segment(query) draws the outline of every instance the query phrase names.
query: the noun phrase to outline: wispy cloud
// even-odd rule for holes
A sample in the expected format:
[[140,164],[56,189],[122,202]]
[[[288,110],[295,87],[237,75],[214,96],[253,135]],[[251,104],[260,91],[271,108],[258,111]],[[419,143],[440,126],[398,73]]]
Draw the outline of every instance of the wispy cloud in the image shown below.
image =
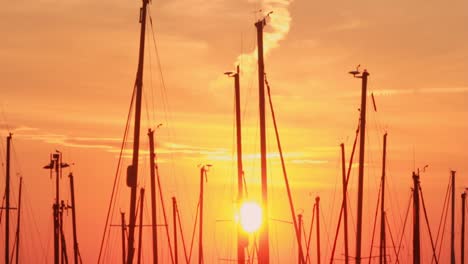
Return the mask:
[[[268,24],[270,29],[264,32],[264,54],[265,56],[273,49],[279,46],[279,42],[284,39],[287,35],[290,29],[292,18],[288,9],[290,4],[291,4],[292,0],[265,0],[260,4],[262,5],[261,10],[268,12],[272,11],[273,12],[268,20]],[[249,53],[245,53],[238,56],[236,60],[235,65],[242,65],[243,70],[249,72],[253,72],[255,68],[255,64],[257,60],[258,46],[255,50]]]
[[468,87],[449,87],[445,88],[424,88],[420,89],[416,88],[412,89],[391,89],[375,90],[373,91],[374,95],[387,96],[395,95],[416,94],[442,94],[463,93],[468,92]]

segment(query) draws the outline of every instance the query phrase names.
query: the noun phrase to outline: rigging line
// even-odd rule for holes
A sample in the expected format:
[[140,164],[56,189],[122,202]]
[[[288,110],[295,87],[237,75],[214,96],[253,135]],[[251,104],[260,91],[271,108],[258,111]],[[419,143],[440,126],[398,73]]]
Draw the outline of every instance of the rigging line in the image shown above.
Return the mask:
[[380,201],[380,195],[382,187],[382,182],[381,182],[378,193],[378,199],[377,201],[375,213],[374,220],[372,235],[370,251],[369,256],[369,264],[371,263],[372,255],[373,248],[375,235],[377,219],[378,217],[378,212]]
[[127,117],[127,121],[121,146],[116,172],[115,174],[113,186],[109,203],[109,206],[106,218],[103,235],[100,247],[100,249],[97,263],[100,263],[101,258],[105,239],[108,227],[111,214],[111,211],[113,211],[113,206],[114,198],[116,194],[116,187],[119,179],[121,162],[122,162],[122,158],[126,140],[127,139],[130,119],[131,114],[136,90],[136,83],[135,83],[133,91],[129,109]]
[[410,195],[410,196],[406,212],[405,218],[401,235],[400,241],[398,246],[398,250],[396,256],[396,264],[399,263],[399,255],[402,243],[404,236],[405,229],[409,213],[413,196],[413,192],[411,190]]
[[155,160],[156,166],[155,164],[156,172],[157,183],[158,187],[160,200],[162,209],[165,226],[166,233],[168,244],[170,250],[169,250],[172,262],[173,263],[174,263],[174,259],[172,246],[170,238],[170,234],[169,227],[167,219],[165,206],[163,197],[160,179],[159,170],[157,164]]
[[165,116],[166,123],[170,123],[168,121],[168,116],[167,112],[170,112],[167,96],[167,92],[166,85],[162,69],[162,66],[160,58],[158,49],[155,38],[155,32],[154,30],[152,17],[150,12],[149,14],[151,31],[152,35],[152,38],[154,45],[159,71],[161,76],[161,80],[163,99],[163,105],[166,107]]
[[322,224],[326,225],[325,226],[325,231],[327,238],[327,245],[325,253],[325,258],[323,259],[326,259],[328,252],[329,247],[330,249],[330,239],[329,230],[329,226],[327,225],[328,221],[326,221],[325,216],[323,212],[322,207],[320,207],[320,209],[322,217]]
[[[346,193],[347,193],[348,186],[354,155],[356,148],[359,132],[359,121],[358,119],[358,124],[352,150],[349,163],[346,180],[344,188]],[[339,233],[339,232],[341,225],[341,221],[344,209],[345,200],[343,199],[339,216],[338,223],[335,235],[334,244],[332,250],[332,252],[330,258],[330,263],[333,263],[337,240]],[[347,194],[348,201],[349,201],[349,197]],[[348,205],[352,203],[348,202]],[[353,217],[350,218],[353,219]]]
[[436,245],[437,247],[438,243],[440,232],[442,226],[443,218],[443,212],[447,209],[445,209],[448,204],[450,189],[451,184],[449,180],[449,184],[447,186],[446,195],[445,197],[443,206],[442,211],[441,217],[439,223],[439,225],[436,237]]
[[[396,247],[392,232],[391,231],[390,225],[387,217],[387,214],[385,214],[385,216],[387,227],[388,228],[391,240],[395,255],[396,255],[397,251],[396,253]],[[385,256],[384,256],[385,258],[387,257]]]
[[[438,260],[436,257],[436,249],[435,247],[433,238],[429,223],[429,222],[426,209],[423,195],[422,188],[419,183],[419,191],[421,195],[421,199],[424,211],[424,214],[430,238],[432,250],[433,252],[433,259],[435,259],[436,264],[438,264]],[[431,261],[432,263],[432,260]]]
[[195,220],[192,235],[190,248],[189,255],[189,264],[191,261],[191,259],[193,247],[195,235],[196,228],[198,220],[198,214],[200,206],[200,201],[199,199],[197,206],[195,217]]
[[310,261],[310,247],[312,235],[313,227],[315,216],[315,212],[316,204],[314,203],[312,211],[312,218],[310,227],[309,232],[309,236],[308,236],[306,252],[307,252],[306,257],[306,263],[309,263]]
[[176,208],[176,212],[177,220],[179,227],[179,231],[181,235],[182,243],[184,252],[184,256],[186,261],[186,264],[190,264],[189,259],[187,252],[184,236],[184,234],[182,228],[180,213],[180,212],[177,206]]
[[[298,244],[300,244],[299,236],[300,232],[295,215],[295,212],[291,192],[284,159],[281,145],[279,135],[279,133],[276,121],[274,109],[271,96],[271,91],[270,86],[268,82],[266,72],[265,75],[265,83],[267,87],[267,90],[272,118],[275,131],[278,149],[280,156],[282,169],[283,171],[284,179],[287,191],[290,208],[296,236]],[[300,250],[300,259],[304,264],[305,260],[302,250]]]
[[[439,250],[437,258],[440,259],[440,255],[442,247],[443,240],[445,232],[445,228],[442,228],[441,238]],[[447,226],[446,225],[446,223],[448,216],[448,211],[449,207],[448,204],[447,204],[445,212],[445,217],[443,227]],[[451,195],[449,192],[448,200],[449,198],[450,200]],[[451,187],[451,183],[449,183],[449,188]]]

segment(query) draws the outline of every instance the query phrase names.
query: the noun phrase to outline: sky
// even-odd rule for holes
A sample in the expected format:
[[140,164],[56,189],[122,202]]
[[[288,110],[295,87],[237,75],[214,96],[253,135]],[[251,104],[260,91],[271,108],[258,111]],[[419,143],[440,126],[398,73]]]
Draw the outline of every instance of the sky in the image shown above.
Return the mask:
[[[205,259],[209,264],[235,258],[235,223],[236,172],[233,80],[222,74],[240,64],[245,176],[250,199],[260,201],[259,133],[255,22],[271,10],[265,29],[265,69],[270,86],[296,210],[303,213],[307,231],[310,225],[315,197],[321,196],[322,258],[329,260],[341,199],[341,169],[340,144],[345,143],[347,160],[350,156],[359,116],[361,83],[347,73],[358,65],[370,73],[366,149],[363,255],[368,255],[381,172],[383,133],[388,132],[386,206],[390,229],[396,242],[400,237],[412,183],[412,172],[429,165],[420,176],[432,234],[436,235],[451,170],[457,170],[456,197],[457,250],[460,232],[460,196],[467,185],[468,113],[468,31],[468,3],[464,1],[379,1],[227,0],[161,0],[150,3],[146,40],[141,145],[142,150],[139,187],[144,187],[149,195],[148,128],[156,128],[156,147],[168,221],[172,221],[171,196],[177,198],[186,243],[190,241],[198,200],[200,164],[212,164],[205,187]],[[125,167],[130,163],[132,132],[124,146],[123,170],[117,171],[118,158],[126,123],[138,62],[140,1],[37,0],[6,1],[0,10],[0,30],[3,36],[0,46],[0,124],[2,169],[0,187],[4,188],[6,135],[13,133],[12,187],[15,206],[19,177],[24,180],[24,230],[21,236],[22,257],[28,262],[50,263],[53,257],[52,212],[54,180],[43,166],[49,163],[49,154],[61,150],[64,161],[75,164],[61,178],[61,197],[70,202],[67,173],[74,172],[80,252],[85,263],[97,260],[115,175],[120,175],[111,224],[120,224],[120,211],[128,213],[129,191],[125,184]],[[272,264],[297,258],[292,225],[277,220],[291,221],[271,119],[267,110],[267,136]],[[110,226],[110,236],[105,248],[105,263],[120,261],[120,229]],[[352,217],[356,217],[357,166],[354,162],[349,191]],[[411,214],[404,236],[401,257],[403,261],[411,259]],[[164,228],[159,228],[162,260],[170,262]],[[150,262],[150,231],[144,230],[143,260]],[[431,256],[428,232],[423,230],[423,261]],[[71,256],[71,216],[69,212],[65,218],[68,251]],[[447,223],[441,258],[448,259],[449,227]],[[150,223],[150,203],[145,203],[144,221]],[[158,209],[158,222],[163,222],[161,205]],[[376,100],[377,112],[372,107],[371,92]],[[336,255],[343,256],[341,239]]]

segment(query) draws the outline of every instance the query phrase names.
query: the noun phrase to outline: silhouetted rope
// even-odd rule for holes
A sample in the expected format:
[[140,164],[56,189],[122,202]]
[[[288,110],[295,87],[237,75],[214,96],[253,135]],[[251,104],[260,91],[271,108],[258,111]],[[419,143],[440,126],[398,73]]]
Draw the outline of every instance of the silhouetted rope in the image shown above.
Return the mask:
[[123,152],[128,134],[129,124],[131,119],[131,115],[136,89],[136,83],[135,83],[130,105],[127,118],[127,121],[122,142],[119,157],[116,171],[114,179],[113,187],[112,191],[105,223],[103,235],[100,247],[100,249],[97,263],[99,264],[101,260],[104,245],[107,232],[109,225],[109,221],[111,216],[111,212],[113,212],[114,204],[114,200],[116,192],[117,186],[120,176],[120,168],[123,156]]
[[[358,138],[359,132],[359,124],[360,122],[358,120],[358,124],[352,150],[347,174],[344,188],[346,193],[347,193],[347,189],[350,177],[351,169]],[[341,225],[341,221],[344,209],[345,200],[343,199],[341,208],[339,216],[338,223],[333,246],[330,258],[330,263],[333,263],[337,240],[339,233],[339,232]],[[349,202],[349,196],[347,195],[348,200]],[[347,203],[350,204],[350,202]],[[353,219],[353,217],[350,218]]]
[[[287,174],[281,145],[280,140],[278,129],[275,116],[274,109],[272,101],[270,87],[265,73],[265,83],[267,87],[267,92],[269,100],[270,108],[272,116],[275,132],[277,144],[281,162],[283,173],[285,184],[287,191],[290,208],[295,231],[296,238],[299,246],[300,242],[299,237],[300,232],[295,215],[295,212],[290,189],[289,182]],[[302,247],[299,251],[299,257],[303,263],[305,263],[305,259],[303,254]]]
[[432,234],[430,227],[429,222],[425,205],[422,189],[420,185],[419,186],[419,191],[421,195],[421,199],[423,207],[425,219],[429,234],[431,243],[431,245],[433,252],[433,260],[437,261],[436,262],[436,264],[438,264],[438,260],[436,256],[436,251],[433,239]]
[[404,236],[404,234],[408,217],[410,208],[411,208],[411,203],[413,195],[413,192],[411,192],[407,208],[404,222],[401,236],[400,241],[398,246],[398,250],[396,256],[396,263],[399,263],[399,255],[402,243]]

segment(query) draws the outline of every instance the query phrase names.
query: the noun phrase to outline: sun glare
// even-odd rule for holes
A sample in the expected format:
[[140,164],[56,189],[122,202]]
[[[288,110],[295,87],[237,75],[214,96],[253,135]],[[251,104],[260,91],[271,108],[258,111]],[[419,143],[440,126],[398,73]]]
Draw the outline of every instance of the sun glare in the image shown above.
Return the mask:
[[240,223],[242,227],[246,232],[251,233],[255,232],[256,231],[260,228],[262,221],[262,210],[260,206],[256,203],[254,202],[244,202],[241,207],[240,210]]

